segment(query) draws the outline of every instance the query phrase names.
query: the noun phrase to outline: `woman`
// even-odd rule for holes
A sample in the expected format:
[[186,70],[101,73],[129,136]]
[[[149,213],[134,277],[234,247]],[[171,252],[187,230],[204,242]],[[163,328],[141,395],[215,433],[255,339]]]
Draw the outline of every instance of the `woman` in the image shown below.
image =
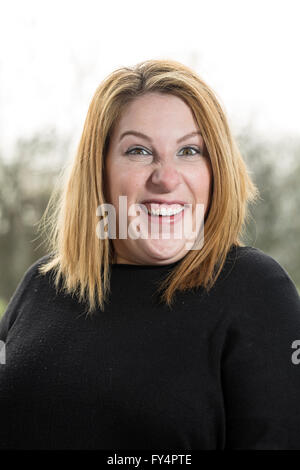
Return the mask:
[[1,322],[0,335],[6,346],[6,363],[1,365],[0,388],[1,448],[74,449],[300,449],[300,373],[295,346],[300,338],[300,298],[289,275],[273,258],[254,247],[243,245],[241,237],[249,212],[248,203],[257,199],[258,193],[229,129],[226,117],[211,89],[189,68],[175,61],[149,60],[130,68],[120,68],[107,77],[96,91],[89,108],[77,154],[71,166],[50,222],[51,231],[49,254],[32,265],[21,280]]

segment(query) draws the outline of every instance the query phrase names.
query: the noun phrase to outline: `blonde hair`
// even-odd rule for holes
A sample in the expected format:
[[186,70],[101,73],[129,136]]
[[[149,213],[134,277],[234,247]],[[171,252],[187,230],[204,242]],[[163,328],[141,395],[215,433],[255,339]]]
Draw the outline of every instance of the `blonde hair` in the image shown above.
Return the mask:
[[[39,269],[40,273],[45,274],[51,270],[54,275],[56,289],[63,280],[62,288],[71,295],[78,293],[78,302],[88,302],[88,313],[93,313],[98,306],[103,310],[110,292],[110,266],[114,257],[114,249],[110,239],[99,239],[96,235],[96,226],[98,222],[96,212],[98,206],[105,203],[104,178],[104,165],[110,137],[115,124],[127,104],[137,97],[149,92],[169,93],[181,98],[191,109],[202,135],[212,168],[212,188],[209,208],[205,220],[205,242],[201,250],[190,250],[162,283],[158,291],[164,291],[160,299],[171,308],[175,292],[202,286],[208,290],[213,286],[221,271],[226,259],[227,254],[232,245],[244,246],[241,238],[244,232],[245,224],[249,217],[248,202],[254,202],[259,196],[258,189],[252,181],[236,143],[230,131],[225,113],[213,92],[193,70],[178,62],[170,60],[146,60],[132,67],[122,67],[111,73],[98,87],[90,104],[76,155],[70,166],[65,168],[62,173],[62,190],[54,189],[40,224],[47,232],[49,228],[48,246],[51,251],[51,256]],[[49,216],[50,207],[54,207],[53,213]],[[59,200],[54,201],[59,192]]]

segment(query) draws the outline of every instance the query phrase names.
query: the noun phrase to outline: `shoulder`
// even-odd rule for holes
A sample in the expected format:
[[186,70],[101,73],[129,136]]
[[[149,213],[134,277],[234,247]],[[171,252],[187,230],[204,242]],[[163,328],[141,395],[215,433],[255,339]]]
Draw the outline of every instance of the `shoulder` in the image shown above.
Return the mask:
[[39,293],[44,291],[41,288],[41,281],[45,283],[46,277],[39,272],[39,267],[51,258],[51,254],[48,254],[40,258],[30,265],[24,273],[10,299],[7,307],[0,321],[0,339],[4,339],[12,325],[21,314],[26,304],[30,303],[32,298],[36,295],[40,295]]
[[41,272],[40,274],[39,268],[48,261],[49,261],[51,257],[51,256],[50,252],[35,261],[28,267],[24,273],[22,278],[19,284],[21,283],[26,284],[28,285],[31,280],[38,279],[42,277]]
[[300,298],[296,287],[292,279],[285,268],[277,261],[273,257],[259,249],[251,246],[232,248],[228,254],[225,264],[219,279],[217,279],[215,292],[222,298],[222,303],[227,305],[229,310],[237,312],[239,316],[243,313],[251,312],[251,315],[264,317],[269,312],[278,312],[281,316],[283,312],[293,312],[293,315],[300,316]]
[[285,268],[271,256],[256,247],[238,247],[231,252],[227,260],[229,268],[223,281],[219,294],[222,299],[225,311],[228,315],[228,342],[237,345],[237,359],[248,351],[250,362],[256,356],[258,361],[262,362],[262,356],[271,363],[278,361],[280,365],[280,354],[289,364],[291,347],[295,339],[300,338],[300,298],[296,286]]
[[225,273],[226,277],[231,276],[236,281],[240,280],[239,285],[243,281],[247,283],[252,283],[253,285],[264,284],[270,281],[284,281],[289,283],[293,283],[292,279],[287,271],[275,258],[259,249],[251,246],[246,246],[240,247],[234,246],[229,252],[226,259],[225,268]]
[[49,253],[38,259],[34,262],[27,268],[19,282],[15,291],[12,297],[13,298],[18,293],[19,295],[22,291],[22,293],[26,291],[31,287],[32,283],[39,280],[44,278],[45,276],[44,275],[40,273],[39,268],[45,263],[50,260],[51,256],[51,254]]

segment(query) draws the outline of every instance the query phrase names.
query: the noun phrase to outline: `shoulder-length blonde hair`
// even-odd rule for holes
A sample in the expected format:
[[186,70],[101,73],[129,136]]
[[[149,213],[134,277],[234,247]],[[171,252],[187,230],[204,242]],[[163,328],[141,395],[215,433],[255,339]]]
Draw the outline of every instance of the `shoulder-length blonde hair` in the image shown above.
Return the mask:
[[[149,92],[169,93],[181,98],[190,107],[203,137],[206,151],[211,161],[213,181],[209,209],[205,219],[205,242],[201,250],[190,250],[163,281],[159,289],[163,291],[161,300],[171,307],[176,290],[181,291],[202,286],[208,290],[212,287],[220,273],[225,262],[227,254],[232,245],[244,246],[241,238],[249,213],[248,202],[254,202],[259,196],[258,189],[252,181],[236,143],[230,131],[225,113],[216,98],[213,92],[193,70],[177,61],[167,60],[146,60],[132,67],[122,67],[111,73],[98,87],[90,104],[76,155],[71,164],[62,170],[60,186],[54,189],[40,223],[43,229],[51,231],[47,242],[52,255],[39,269],[40,273],[45,274],[52,269],[55,276],[55,285],[57,289],[62,278],[63,289],[71,295],[78,293],[78,302],[87,302],[88,309],[87,313],[92,313],[100,306],[102,311],[110,293],[110,266],[114,258],[114,249],[110,239],[99,239],[96,235],[97,218],[96,211],[98,206],[105,203],[104,192],[104,171],[105,159],[113,127],[125,107],[135,98]],[[54,207],[52,214],[48,217],[50,207]],[[58,193],[59,199],[54,202]]]

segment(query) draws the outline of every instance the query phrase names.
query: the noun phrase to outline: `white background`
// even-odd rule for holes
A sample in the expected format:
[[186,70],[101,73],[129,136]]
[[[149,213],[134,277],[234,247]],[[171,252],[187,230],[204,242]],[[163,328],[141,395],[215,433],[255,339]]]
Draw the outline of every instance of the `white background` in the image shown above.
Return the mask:
[[34,133],[51,127],[77,142],[81,132],[90,100],[102,79],[115,69],[125,65],[132,65],[143,60],[157,58],[167,58],[177,60],[193,67],[202,78],[212,87],[228,115],[234,133],[249,123],[259,132],[274,138],[299,135],[300,83],[299,52],[300,40],[299,16],[300,6],[299,0],[211,0],[207,1],[185,0],[118,1],[88,0],[8,0],[1,2],[0,27],[0,151],[8,155],[16,138],[29,136]]

